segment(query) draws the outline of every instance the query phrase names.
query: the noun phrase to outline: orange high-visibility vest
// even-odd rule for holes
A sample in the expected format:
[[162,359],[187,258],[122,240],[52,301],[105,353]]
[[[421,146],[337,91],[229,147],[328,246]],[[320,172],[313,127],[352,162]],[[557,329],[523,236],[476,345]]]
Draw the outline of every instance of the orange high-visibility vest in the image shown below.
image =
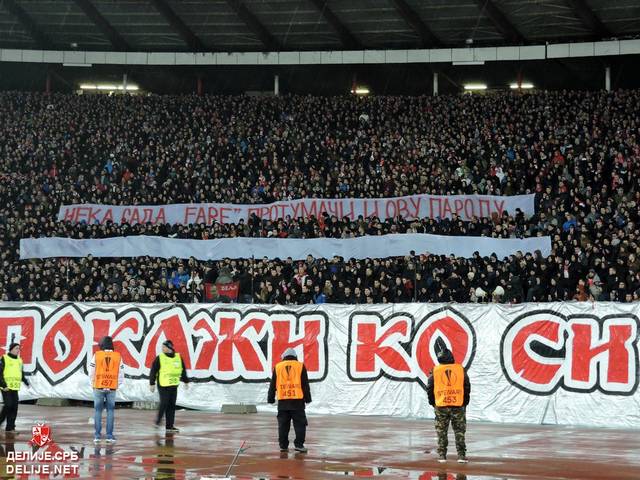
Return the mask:
[[118,388],[119,369],[121,362],[121,357],[120,353],[113,351],[97,351],[95,354],[95,367],[94,388],[101,389],[110,389],[114,390]]
[[277,396],[278,400],[284,400],[303,399],[304,395],[302,390],[301,379],[303,367],[303,363],[296,360],[285,360],[277,364],[275,368],[277,380]]
[[463,405],[464,401],[464,368],[458,364],[443,364],[434,367],[433,373],[434,381],[434,386],[435,402],[437,407],[458,407]]

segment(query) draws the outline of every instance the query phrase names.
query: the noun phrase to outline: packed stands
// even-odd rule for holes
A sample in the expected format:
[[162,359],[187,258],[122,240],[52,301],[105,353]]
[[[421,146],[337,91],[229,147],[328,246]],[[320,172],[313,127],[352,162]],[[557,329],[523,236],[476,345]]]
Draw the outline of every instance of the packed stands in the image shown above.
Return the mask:
[[[215,288],[205,292],[205,285],[238,282],[238,301],[267,303],[504,302],[571,300],[607,300],[627,302],[640,300],[640,256],[638,222],[640,195],[640,91],[590,92],[560,91],[428,97],[195,96],[126,96],[0,93],[0,225],[2,242],[0,288],[4,301],[88,301],[185,302],[221,299]],[[407,257],[358,260],[336,257],[295,261],[286,258],[230,259],[204,262],[193,259],[136,258],[19,260],[19,238],[48,236],[94,238],[144,234],[199,239],[231,237],[336,238],[409,232],[511,238],[551,235],[554,253],[546,258],[536,254],[464,258],[445,257],[417,251]],[[433,218],[410,220],[350,219],[324,215],[314,218],[251,219],[234,225],[73,224],[56,220],[60,205],[87,203],[127,205],[213,202],[260,203],[299,198],[379,198],[417,193],[510,195],[536,193],[536,215],[529,218],[515,212],[473,221]]]

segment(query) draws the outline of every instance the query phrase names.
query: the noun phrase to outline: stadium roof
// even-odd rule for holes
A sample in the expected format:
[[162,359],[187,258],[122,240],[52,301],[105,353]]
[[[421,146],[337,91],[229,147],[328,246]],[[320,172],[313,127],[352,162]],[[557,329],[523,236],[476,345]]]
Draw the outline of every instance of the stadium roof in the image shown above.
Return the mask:
[[640,2],[634,0],[315,0],[0,0],[0,47],[13,48],[143,51],[247,51],[384,49],[407,48],[462,47],[472,40],[474,46],[515,45],[550,42],[566,42],[615,38],[630,38],[640,35]]

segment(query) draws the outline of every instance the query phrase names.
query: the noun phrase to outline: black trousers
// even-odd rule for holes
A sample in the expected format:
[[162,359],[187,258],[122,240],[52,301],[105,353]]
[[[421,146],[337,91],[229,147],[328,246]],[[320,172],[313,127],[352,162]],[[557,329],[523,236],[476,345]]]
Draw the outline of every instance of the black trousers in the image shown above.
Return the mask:
[[300,448],[304,446],[306,434],[307,420],[306,415],[304,410],[278,410],[277,418],[278,420],[279,445],[281,449],[286,449],[289,445],[289,435],[291,422],[292,420],[296,437],[294,441],[294,446]]
[[2,391],[2,395],[4,404],[0,414],[0,426],[6,419],[6,431],[15,431],[15,422],[18,411],[18,404],[19,400],[18,395],[18,391],[12,390]]
[[158,385],[158,389],[160,398],[160,403],[157,417],[156,424],[160,424],[163,416],[165,416],[166,428],[169,429],[174,427],[175,411],[177,396],[177,386],[167,387],[162,387]]

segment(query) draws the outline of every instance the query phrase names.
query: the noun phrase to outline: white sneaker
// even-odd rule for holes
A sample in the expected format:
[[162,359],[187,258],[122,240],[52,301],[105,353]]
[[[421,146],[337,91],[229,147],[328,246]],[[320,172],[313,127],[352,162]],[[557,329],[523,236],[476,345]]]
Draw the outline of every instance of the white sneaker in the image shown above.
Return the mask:
[[95,443],[93,444],[99,444],[101,442],[101,438],[99,438],[95,437],[93,442]]
[[468,461],[466,457],[459,457],[457,461],[457,462],[461,464],[465,464],[469,462]]

